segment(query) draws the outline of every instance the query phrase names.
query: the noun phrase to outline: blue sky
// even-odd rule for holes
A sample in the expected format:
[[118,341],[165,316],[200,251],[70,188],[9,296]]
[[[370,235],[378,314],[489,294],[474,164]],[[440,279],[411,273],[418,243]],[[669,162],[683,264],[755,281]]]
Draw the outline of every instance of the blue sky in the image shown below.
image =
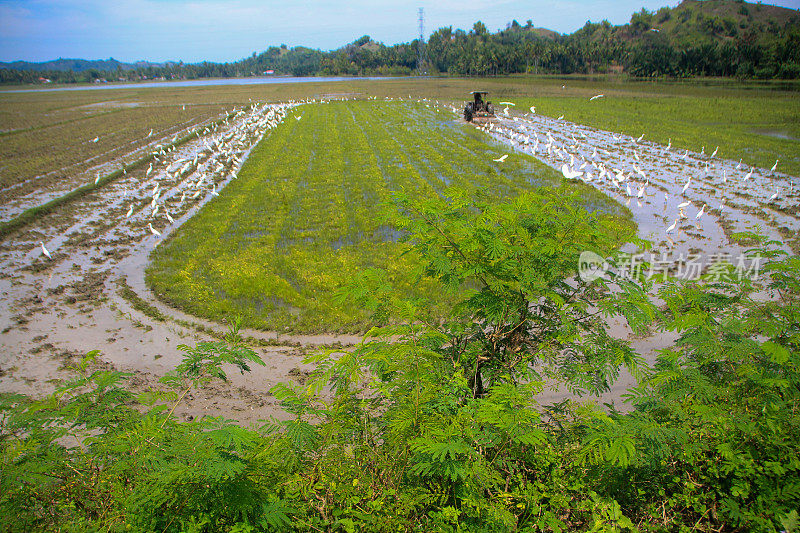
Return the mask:
[[[337,48],[365,34],[387,44],[410,41],[418,35],[418,7],[425,8],[425,36],[441,26],[469,29],[476,20],[482,20],[492,32],[516,18],[522,25],[530,18],[536,26],[566,33],[576,30],[588,20],[596,22],[606,19],[615,24],[627,22],[634,11],[677,5],[679,0],[440,0],[434,1],[344,0],[340,2],[313,0],[283,1],[243,0],[0,0],[0,61],[22,60],[44,61],[60,57],[67,58],[135,60],[232,61],[283,43],[291,47],[301,45],[327,50]],[[798,9],[800,0],[774,0],[767,3]]]

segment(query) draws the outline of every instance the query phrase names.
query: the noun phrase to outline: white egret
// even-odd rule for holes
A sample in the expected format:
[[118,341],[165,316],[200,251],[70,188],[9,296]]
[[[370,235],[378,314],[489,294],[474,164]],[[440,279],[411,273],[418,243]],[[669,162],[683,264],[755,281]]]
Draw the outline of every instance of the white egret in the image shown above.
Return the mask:
[[604,94],[597,94],[589,99],[589,101],[592,101],[596,99],[603,98],[604,96]]
[[97,143],[99,140],[99,136],[96,137],[90,141],[93,143]]
[[40,241],[41,248],[42,254],[44,254],[48,259],[52,259],[50,252],[47,250],[43,242],[44,241]]
[[505,161],[508,156],[508,154],[505,154],[500,157],[496,159],[493,159],[493,161],[497,162],[502,163]]
[[677,206],[680,209],[682,209],[691,205],[691,201],[687,201],[689,200],[686,201],[682,203]]
[[695,217],[698,221],[705,213],[705,210],[708,204],[704,203],[700,210]]
[[674,222],[666,229],[666,233],[668,234],[672,232],[676,227],[679,219],[677,217]]
[[584,173],[575,171],[569,168],[568,164],[564,163],[561,168],[563,174],[566,179],[571,180],[576,179]]
[[130,204],[129,209],[126,214],[126,218],[128,218],[132,215],[133,211],[133,204]]
[[151,233],[156,236],[161,236],[161,234],[159,231],[154,228],[153,228],[151,223],[148,223],[148,227]]
[[774,173],[777,167],[779,160],[776,160],[775,164],[772,166],[770,170],[770,174]]

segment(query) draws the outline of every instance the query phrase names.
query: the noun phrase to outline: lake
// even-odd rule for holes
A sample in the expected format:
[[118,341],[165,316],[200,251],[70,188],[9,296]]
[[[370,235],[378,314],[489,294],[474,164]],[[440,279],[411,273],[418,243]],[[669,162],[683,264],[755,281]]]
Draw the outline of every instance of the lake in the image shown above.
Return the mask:
[[130,83],[101,83],[90,85],[62,86],[49,88],[47,87],[26,89],[0,90],[0,93],[17,93],[59,91],[93,90],[114,89],[147,88],[231,85],[287,84],[315,82],[325,83],[325,82],[398,79],[394,77],[274,77],[225,78],[214,78],[190,80],[166,81],[154,81]]

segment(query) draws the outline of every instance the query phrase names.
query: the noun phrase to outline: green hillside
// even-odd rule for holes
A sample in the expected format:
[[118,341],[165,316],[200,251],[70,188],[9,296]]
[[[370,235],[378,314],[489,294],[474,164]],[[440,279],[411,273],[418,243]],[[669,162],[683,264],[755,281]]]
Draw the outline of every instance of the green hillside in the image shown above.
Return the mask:
[[798,11],[781,7],[730,0],[685,0],[675,8],[663,7],[653,14],[643,10],[633,15],[630,24],[626,26],[630,35],[634,36],[646,31],[656,30],[667,35],[672,44],[690,46],[714,42],[733,42],[738,39],[745,39],[764,44],[773,40],[800,23],[800,15]]

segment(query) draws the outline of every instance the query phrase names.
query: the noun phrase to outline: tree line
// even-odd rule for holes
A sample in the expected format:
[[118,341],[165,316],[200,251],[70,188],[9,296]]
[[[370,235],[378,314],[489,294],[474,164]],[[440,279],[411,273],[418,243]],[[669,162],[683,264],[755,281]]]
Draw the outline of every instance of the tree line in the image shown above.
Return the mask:
[[[105,81],[133,81],[145,79],[186,79],[260,76],[270,71],[277,75],[307,76],[330,75],[409,75],[419,73],[465,76],[484,76],[526,73],[545,74],[598,74],[624,72],[637,77],[659,77],[722,76],[767,79],[775,78],[794,79],[800,77],[800,25],[794,16],[781,25],[773,21],[736,21],[731,17],[710,16],[698,11],[663,8],[656,13],[643,9],[632,16],[630,23],[615,27],[607,21],[586,24],[573,34],[563,35],[535,28],[530,20],[524,26],[514,21],[503,30],[492,34],[480,20],[468,31],[446,27],[436,30],[426,42],[413,41],[390,46],[375,42],[367,35],[337,50],[327,52],[305,47],[274,46],[238,61],[225,63],[172,64],[111,71],[88,70],[83,72],[0,70],[0,83],[36,83],[41,77],[62,83]],[[679,39],[669,31],[660,31],[657,26],[667,23],[675,15],[682,31],[689,28],[692,33]]]

